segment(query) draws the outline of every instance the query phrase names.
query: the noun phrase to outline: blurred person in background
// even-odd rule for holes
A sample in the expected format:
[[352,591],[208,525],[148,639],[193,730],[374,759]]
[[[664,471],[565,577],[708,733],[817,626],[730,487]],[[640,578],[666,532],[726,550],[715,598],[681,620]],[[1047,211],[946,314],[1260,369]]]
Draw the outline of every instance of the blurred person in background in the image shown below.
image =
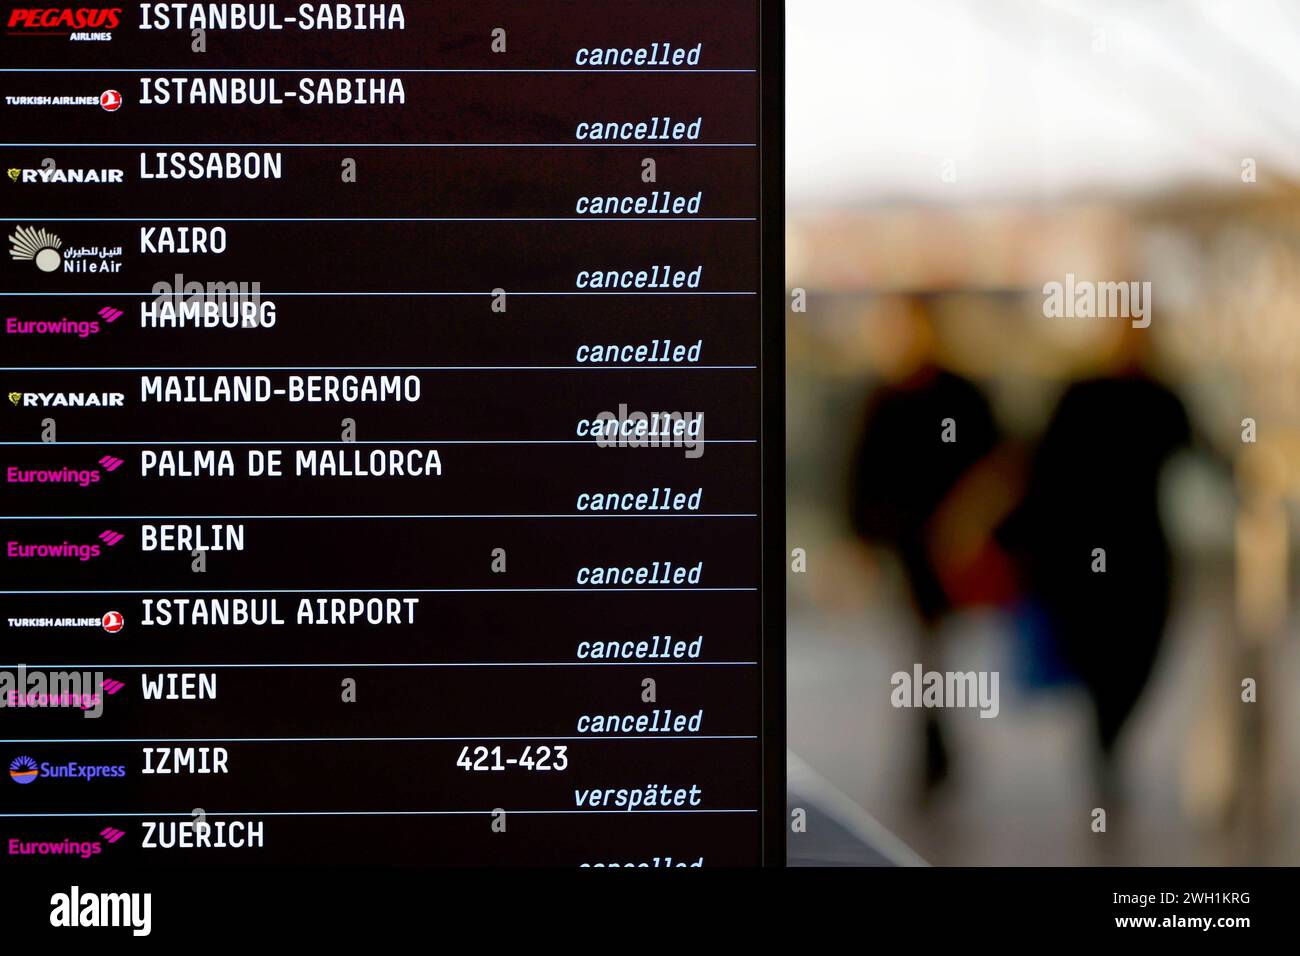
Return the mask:
[[999,540],[1016,556],[1032,619],[1046,632],[1037,638],[1047,644],[1090,697],[1095,716],[1094,768],[1100,795],[1115,799],[1121,795],[1113,772],[1115,746],[1152,673],[1169,613],[1172,587],[1171,554],[1159,511],[1160,474],[1167,461],[1191,440],[1189,420],[1181,399],[1147,372],[1148,332],[1125,324],[1100,373],[1069,385],[1056,405],[1032,460],[1023,501],[998,532]]
[[[987,601],[1002,602],[1010,590],[1010,568],[995,543],[991,532],[1007,511],[1005,468],[1000,459],[1000,434],[987,399],[974,383],[939,364],[931,300],[915,294],[904,299],[902,309],[883,316],[878,330],[886,346],[880,363],[884,381],[867,399],[860,438],[851,464],[851,514],[854,530],[867,544],[892,550],[899,560],[921,628],[920,662],[927,669],[937,661],[939,633],[946,617],[956,609]],[[936,710],[922,709],[922,795],[929,795],[948,775],[950,757]]]

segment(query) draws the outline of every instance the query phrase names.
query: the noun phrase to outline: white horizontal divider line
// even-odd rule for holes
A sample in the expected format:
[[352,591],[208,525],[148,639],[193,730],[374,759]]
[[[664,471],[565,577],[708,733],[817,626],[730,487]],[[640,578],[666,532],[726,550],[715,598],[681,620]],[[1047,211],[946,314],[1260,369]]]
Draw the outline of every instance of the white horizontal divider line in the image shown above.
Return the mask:
[[283,365],[261,366],[184,366],[180,365],[158,366],[22,366],[0,367],[1,372],[62,372],[85,371],[111,372],[152,371],[174,371],[187,372],[210,371],[296,371],[341,370],[367,371],[373,370],[412,371],[538,371],[673,370],[757,370],[757,365],[712,365],[657,363],[617,365],[576,364],[572,365],[470,365],[446,366],[372,365],[327,365],[313,366]]
[[331,222],[440,222],[658,222],[756,222],[758,217],[711,217],[694,215],[680,216],[651,214],[640,216],[492,217],[457,216],[425,217],[251,217],[225,216],[215,217],[193,216],[93,217],[51,217],[35,215],[26,217],[38,219],[43,223],[54,222]]
[[194,668],[238,668],[251,669],[274,668],[462,668],[485,667],[551,667],[656,666],[660,664],[675,666],[757,666],[757,661],[715,661],[663,660],[656,658],[641,658],[627,661],[542,661],[532,662],[451,662],[343,663],[315,662],[293,663],[166,663],[132,664],[109,663],[101,664],[0,664],[0,669],[16,669],[20,666],[29,671],[54,669],[79,670],[109,669],[114,670],[139,670],[189,667]]
[[522,736],[484,734],[451,736],[350,736],[328,737],[218,737],[196,738],[189,737],[81,738],[20,738],[0,740],[3,744],[49,743],[150,743],[154,742],[183,743],[274,743],[299,742],[328,743],[341,742],[450,742],[473,741],[543,741],[626,740],[755,740],[757,735],[698,735],[650,734],[625,735],[549,736],[542,735]]
[[124,521],[239,519],[237,520],[326,520],[342,519],[365,520],[406,519],[454,520],[459,519],[531,519],[604,518],[655,518],[662,517],[685,518],[758,518],[756,513],[621,512],[615,513],[495,514],[342,514],[248,515],[231,514],[221,515],[0,515],[0,521],[93,521],[117,520]]
[[604,148],[635,148],[639,149],[672,147],[679,148],[757,148],[758,143],[708,143],[661,140],[642,140],[615,143],[599,142],[536,143],[358,143],[354,142],[320,143],[176,143],[67,142],[59,143],[19,142],[0,143],[2,147],[23,148],[152,148],[160,149],[285,148],[503,148],[554,148],[577,149]]
[[[65,441],[53,442],[31,441],[0,441],[0,446],[98,446],[109,444],[124,446],[149,446],[226,445],[249,446],[284,445],[520,445],[565,445],[570,444],[597,445],[597,439],[569,439],[557,440],[535,439],[467,439],[445,440],[430,439],[352,440],[279,440],[275,439],[257,440],[212,439],[202,440],[124,440],[105,438],[92,441]],[[697,444],[756,444],[758,439],[699,439]],[[658,449],[648,445],[633,450],[657,450],[680,451],[682,446],[663,441]]]
[[81,590],[71,589],[45,590],[0,590],[0,596],[37,595],[102,595],[233,594],[400,594],[423,593],[550,593],[689,592],[756,592],[758,587],[627,587],[609,588],[592,586],[583,588],[398,588],[280,588],[276,589],[246,588],[142,589],[138,590],[114,589]]
[[[295,296],[308,297],[493,297],[499,294],[487,291],[274,291],[258,290],[260,298],[291,297]],[[578,290],[566,291],[505,291],[508,296],[524,297],[609,296],[701,296],[714,297],[737,296],[758,296],[756,291],[701,291],[697,290],[665,291],[637,291],[627,290],[605,291]],[[182,290],[170,292],[145,291],[80,292],[60,291],[24,292],[4,291],[4,296],[50,298],[54,297],[135,298],[185,299],[190,296]],[[213,291],[203,290],[202,296],[224,296],[251,297],[248,291]]]
[[[349,810],[305,811],[204,811],[205,817],[364,816],[442,816],[493,815],[499,811],[493,810]],[[510,809],[508,813],[522,815],[582,815],[631,814],[757,814],[757,809],[734,808],[720,809],[694,808],[637,808],[633,809],[604,809],[570,810],[544,809],[526,810]],[[99,812],[23,813],[0,813],[0,819],[115,817],[194,817],[193,811],[132,812],[103,811]]]
[[118,73],[141,74],[180,73],[256,74],[267,73],[316,74],[326,72],[330,74],[459,73],[545,73],[675,74],[701,73],[752,74],[758,72],[752,68],[710,68],[702,67],[678,68],[655,67],[529,68],[344,68],[316,66],[299,68],[214,68],[168,67],[66,68],[48,67],[44,68],[22,67],[0,68],[0,73]]

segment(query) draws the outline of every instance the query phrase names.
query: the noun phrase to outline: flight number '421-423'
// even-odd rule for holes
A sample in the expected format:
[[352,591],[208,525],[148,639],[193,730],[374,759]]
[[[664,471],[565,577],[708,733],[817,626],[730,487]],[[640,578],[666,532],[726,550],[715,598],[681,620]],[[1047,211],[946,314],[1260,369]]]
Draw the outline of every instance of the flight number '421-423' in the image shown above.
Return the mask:
[[532,771],[564,771],[568,768],[567,745],[526,746],[518,756],[505,757],[500,746],[489,747],[481,745],[471,746],[463,747],[456,762],[457,766],[469,771],[503,771],[509,769],[520,769]]

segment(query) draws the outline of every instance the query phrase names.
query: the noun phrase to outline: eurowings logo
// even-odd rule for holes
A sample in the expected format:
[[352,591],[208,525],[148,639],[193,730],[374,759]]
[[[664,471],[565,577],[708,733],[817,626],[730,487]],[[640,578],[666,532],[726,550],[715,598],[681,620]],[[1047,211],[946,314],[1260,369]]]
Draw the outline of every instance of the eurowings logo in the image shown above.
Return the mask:
[[[60,543],[45,543],[35,544],[12,540],[7,542],[5,552],[7,557],[13,559],[75,559],[84,562],[100,557],[103,552],[100,544],[73,543],[66,540]],[[105,547],[113,547],[124,539],[124,535],[112,530],[105,530],[98,537]]]
[[83,840],[64,838],[60,840],[27,840],[20,837],[7,839],[7,851],[9,856],[76,857],[86,860],[103,852],[104,844],[115,844],[125,838],[126,832],[111,826],[107,826],[98,833],[99,839]]
[[4,482],[8,484],[32,485],[70,485],[85,489],[100,482],[103,476],[101,472],[113,473],[125,464],[124,460],[110,454],[106,454],[97,461],[99,468],[83,468],[64,465],[57,468],[32,468],[19,465],[9,465],[4,470]]

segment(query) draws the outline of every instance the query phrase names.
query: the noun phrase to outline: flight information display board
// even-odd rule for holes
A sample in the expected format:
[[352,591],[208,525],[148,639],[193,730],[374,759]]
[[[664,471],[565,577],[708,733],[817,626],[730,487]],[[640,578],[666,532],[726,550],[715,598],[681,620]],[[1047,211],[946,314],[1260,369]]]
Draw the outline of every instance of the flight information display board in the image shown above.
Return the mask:
[[519,864],[678,867],[776,863],[784,859],[781,80],[780,11],[752,0],[418,0],[401,3],[8,3],[0,71],[3,125],[3,462],[0,731],[9,779],[1,783],[2,864]]

